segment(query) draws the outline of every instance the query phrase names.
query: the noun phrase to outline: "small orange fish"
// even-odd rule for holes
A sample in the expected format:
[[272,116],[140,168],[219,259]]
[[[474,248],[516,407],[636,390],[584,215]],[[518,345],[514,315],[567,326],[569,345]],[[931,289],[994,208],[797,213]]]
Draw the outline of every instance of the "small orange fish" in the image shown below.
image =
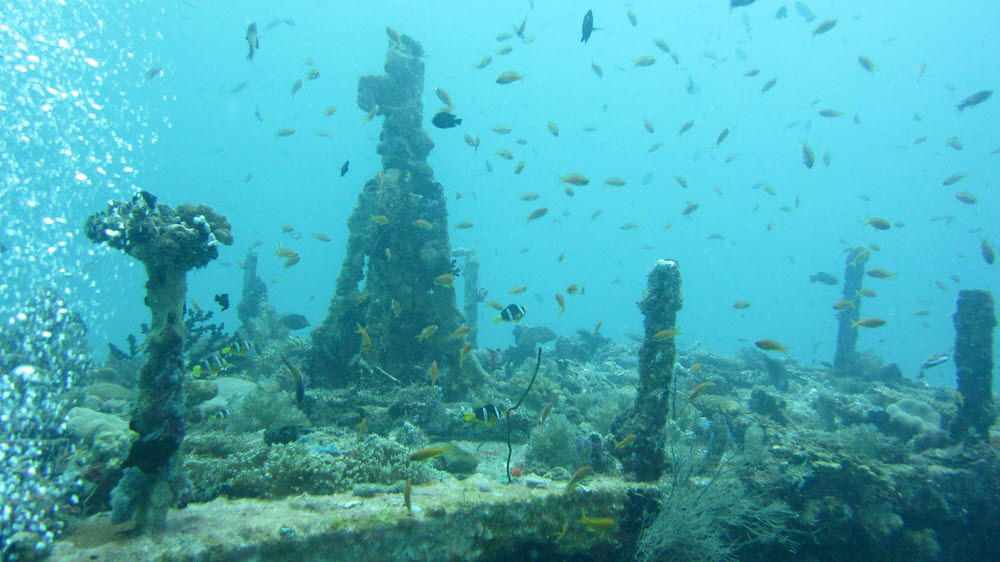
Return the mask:
[[429,373],[431,374],[431,389],[436,385],[436,381],[438,377],[438,365],[436,360],[434,360],[431,365],[429,369]]
[[749,302],[745,301],[737,301],[733,303],[732,308],[736,310],[744,310],[750,307],[751,306]]
[[678,329],[665,329],[657,332],[650,338],[654,341],[666,341],[672,339],[681,334]]
[[371,349],[372,345],[372,341],[366,329],[356,322],[357,330],[354,332],[360,334],[362,338],[362,350],[367,351]]
[[463,347],[460,353],[460,369],[465,361],[464,360],[473,346],[472,342],[467,342]]
[[848,309],[853,308],[854,304],[851,300],[842,299],[837,301],[833,304],[834,310],[839,311],[843,311]]
[[509,289],[509,294],[522,294],[526,291],[527,287],[526,285],[522,285],[514,287],[510,291]]
[[541,207],[532,212],[526,219],[526,223],[530,223],[531,221],[536,220],[544,216],[548,213],[548,208],[544,207]]
[[878,230],[889,230],[891,227],[890,223],[887,220],[879,218],[870,218],[860,223],[864,225],[869,225]]
[[458,223],[453,227],[456,229],[469,229],[473,227],[473,223],[468,221],[463,221]]
[[615,443],[615,448],[618,449],[624,448],[634,442],[638,435],[631,433],[621,440]]
[[766,351],[779,351],[783,353],[787,356],[789,348],[782,345],[775,341],[767,339],[762,339],[754,343],[759,348]]
[[424,341],[431,337],[438,329],[438,325],[427,325],[415,338],[419,341]]
[[560,293],[556,293],[555,296],[557,302],[560,308],[560,312],[556,316],[561,316],[565,311],[566,307],[564,297]]
[[596,336],[600,329],[602,325],[602,321],[598,321],[594,329],[591,333],[592,336]]
[[692,400],[702,393],[709,387],[714,384],[711,382],[703,382],[694,388],[690,394],[688,398]]
[[881,269],[874,269],[867,271],[867,275],[879,279],[895,279],[897,274]]
[[857,321],[853,321],[851,327],[854,328],[862,327],[871,328],[876,328],[884,326],[887,322],[883,319],[879,318],[871,318]]
[[447,273],[439,276],[434,279],[434,284],[440,286],[454,288],[454,275],[451,273]]

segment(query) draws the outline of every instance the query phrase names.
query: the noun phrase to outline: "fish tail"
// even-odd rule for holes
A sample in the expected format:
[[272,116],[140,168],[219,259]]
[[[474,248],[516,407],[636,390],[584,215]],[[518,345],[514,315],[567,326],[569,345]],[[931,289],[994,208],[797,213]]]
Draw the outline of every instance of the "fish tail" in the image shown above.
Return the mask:
[[464,417],[465,421],[473,421],[475,417],[474,413],[469,412],[465,412]]
[[499,324],[502,320],[503,319],[499,316],[493,318],[493,323],[495,324]]

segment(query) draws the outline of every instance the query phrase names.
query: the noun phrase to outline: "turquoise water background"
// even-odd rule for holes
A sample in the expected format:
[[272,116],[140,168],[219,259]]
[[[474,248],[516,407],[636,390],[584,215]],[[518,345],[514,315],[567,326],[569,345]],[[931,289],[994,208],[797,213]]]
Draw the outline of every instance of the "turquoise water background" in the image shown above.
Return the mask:
[[[723,0],[684,6],[661,2],[509,2],[70,2],[4,2],[0,8],[0,123],[3,127],[0,208],[2,231],[3,312],[9,317],[36,287],[52,284],[78,301],[98,357],[108,341],[120,346],[149,316],[142,303],[144,272],[130,257],[89,243],[79,229],[87,215],[141,187],[172,206],[189,201],[208,204],[229,217],[237,242],[215,262],[189,276],[189,296],[234,330],[242,273],[237,264],[253,241],[262,240],[260,273],[278,310],[322,321],[343,256],[347,219],[361,186],[381,168],[375,151],[382,118],[365,123],[355,101],[358,76],[383,72],[387,25],[420,41],[426,52],[425,125],[436,145],[429,159],[449,196],[451,222],[472,221],[473,229],[452,231],[452,246],[474,247],[481,262],[480,283],[493,300],[527,306],[526,324],[548,326],[564,337],[601,322],[601,333],[625,343],[627,333],[642,333],[642,318],[635,305],[656,258],[676,259],[682,268],[684,300],[677,343],[731,354],[761,338],[778,340],[802,363],[832,360],[840,288],[808,283],[810,274],[826,270],[842,280],[846,246],[878,244],[867,266],[897,272],[896,281],[864,280],[879,296],[864,301],[861,317],[884,317],[887,326],[862,332],[858,347],[900,364],[909,377],[929,355],[952,348],[955,299],[960,288],[996,289],[997,273],[980,256],[980,240],[1000,241],[996,225],[997,99],[958,113],[955,105],[974,92],[996,88],[999,6],[987,2],[915,3],[807,2],[817,19],[808,23],[791,3],[761,2],[731,11]],[[449,92],[462,125],[445,131],[431,126],[439,87]],[[510,346],[510,325],[492,325],[493,310],[482,307],[480,346]],[[567,198],[558,176],[581,172],[592,181]],[[260,27],[260,48],[250,65],[244,31],[252,20]],[[300,252],[302,261],[287,270],[273,253],[279,242]],[[587,45],[580,42],[580,22],[589,7],[598,28]],[[953,363],[928,372],[931,384],[954,385]],[[883,232],[858,223],[871,216],[906,224]],[[497,42],[527,15],[526,45],[519,38]],[[525,76],[519,84],[497,85],[496,76],[509,69]],[[211,296],[230,292],[234,307],[219,314]],[[802,141],[817,153],[812,170],[802,165]],[[813,37],[812,31],[824,18],[838,19],[832,31]],[[525,216],[540,205],[551,209],[546,217],[526,225]],[[680,64],[652,44],[655,37],[668,41]],[[556,291],[567,296],[567,312],[557,317]],[[656,65],[636,68],[632,63],[641,56],[656,56]],[[566,295],[570,283],[586,284],[586,295]],[[873,75],[857,64],[861,54],[875,62]],[[477,152],[464,142],[464,133],[482,138]],[[969,175],[950,187],[941,182],[955,172]],[[615,175],[628,183],[618,189],[601,184]],[[959,191],[976,195],[974,206],[956,200]],[[690,201],[701,205],[689,218],[680,215]],[[826,107],[844,113],[839,119],[819,116]],[[495,60],[483,70],[472,68],[488,54]],[[944,143],[955,135],[964,147],[958,152]],[[517,199],[527,191],[541,194],[535,203]],[[284,224],[303,234],[299,240],[281,232]],[[548,133],[544,121],[559,125],[559,138]],[[502,125],[514,130],[504,137],[489,130]],[[514,152],[513,162],[495,155],[502,148]],[[746,311],[732,310],[738,299],[752,303]],[[312,67],[322,72],[316,81],[303,79]],[[506,294],[518,284],[529,287],[523,295]],[[752,186],[762,182],[774,188],[774,196]],[[294,97],[290,89],[298,78],[306,82]],[[770,77],[778,81],[766,94],[760,89]],[[291,137],[274,137],[283,128],[297,129]],[[314,239],[313,232],[332,236],[330,244]],[[719,147],[715,140],[726,127],[731,132]],[[690,119],[695,125],[681,136],[677,130]],[[787,4],[788,18],[774,17]],[[345,159],[351,171],[338,177]],[[818,161],[829,150],[830,166]]]

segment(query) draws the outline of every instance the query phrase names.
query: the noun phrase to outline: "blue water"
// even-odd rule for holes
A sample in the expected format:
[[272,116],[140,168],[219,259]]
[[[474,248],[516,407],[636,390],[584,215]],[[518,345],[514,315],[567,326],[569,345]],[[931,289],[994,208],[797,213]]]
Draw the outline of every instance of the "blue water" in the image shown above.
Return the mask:
[[[980,257],[980,238],[1000,241],[994,221],[1000,204],[995,189],[997,98],[959,113],[954,106],[977,90],[996,89],[999,6],[982,2],[891,4],[808,1],[817,19],[807,23],[791,4],[763,1],[730,12],[727,3],[606,2],[464,3],[365,2],[191,2],[7,2],[0,6],[0,123],[2,243],[3,307],[7,315],[38,286],[53,285],[76,301],[99,357],[108,341],[121,346],[148,316],[142,303],[145,274],[129,256],[87,242],[79,228],[86,216],[142,187],[172,206],[189,201],[207,204],[229,217],[237,242],[214,263],[190,275],[189,298],[210,309],[214,293],[230,292],[234,307],[217,315],[233,331],[242,273],[237,264],[253,241],[262,240],[260,273],[278,310],[322,321],[343,256],[347,220],[361,186],[381,168],[375,149],[382,118],[366,123],[355,101],[358,76],[383,72],[387,25],[420,41],[426,50],[425,125],[437,146],[429,158],[449,196],[451,222],[472,221],[473,229],[452,232],[452,245],[476,248],[489,299],[528,307],[526,321],[568,336],[602,322],[601,333],[621,341],[643,329],[637,307],[648,270],[659,257],[678,260],[684,281],[678,344],[731,353],[761,338],[778,340],[802,363],[832,360],[840,288],[808,283],[808,275],[824,270],[842,279],[846,246],[879,244],[867,266],[897,272],[896,281],[864,280],[879,296],[865,300],[861,318],[884,317],[887,326],[862,332],[859,344],[914,375],[926,357],[953,347],[952,315],[959,288],[997,289],[996,272]],[[429,123],[437,108],[436,86],[449,92],[462,126],[442,131]],[[492,326],[492,309],[482,310],[480,346],[511,345],[510,325]],[[586,284],[586,295],[567,296],[567,311],[560,317],[553,296],[571,283]],[[592,181],[567,198],[557,177],[580,172]],[[261,28],[260,48],[250,65],[244,33],[251,20]],[[525,17],[531,43],[495,40]],[[588,44],[580,44],[580,23],[587,8],[593,8],[597,28]],[[272,252],[279,244],[299,251],[303,260],[287,270]],[[954,385],[952,364],[928,372],[931,384]],[[906,224],[883,232],[858,223],[870,216]],[[524,75],[524,82],[497,86],[495,78],[508,69]],[[292,97],[290,88],[313,67],[322,73]],[[818,159],[812,170],[802,165],[801,141],[811,145]],[[839,20],[832,31],[813,37],[812,30],[827,17]],[[542,219],[526,225],[525,217],[540,205],[551,209]],[[648,55],[658,59],[651,67],[633,68],[633,60]],[[482,138],[477,154],[462,140],[465,133]],[[954,172],[969,176],[948,188],[940,182]],[[974,206],[955,200],[958,190],[977,196]],[[651,41],[667,40],[679,65]],[[612,175],[627,180],[621,189],[601,185]],[[877,68],[871,76],[856,62],[862,54]],[[680,216],[689,201],[701,205],[688,219]],[[825,107],[843,112],[841,119],[818,116]],[[472,67],[488,54],[495,60],[482,71]],[[944,145],[954,135],[963,143],[961,152]],[[517,199],[527,191],[542,195],[535,203]],[[558,139],[547,132],[545,120],[559,125]],[[752,303],[744,312],[731,309],[737,299]],[[292,137],[274,138],[283,127],[297,129]],[[503,148],[515,153],[513,162],[495,156]],[[500,125],[514,129],[505,137],[489,130]],[[516,285],[529,286],[522,296],[506,294]],[[301,240],[282,233],[282,225],[293,226]],[[780,5],[788,5],[788,18],[774,19]],[[716,137],[727,127],[731,134],[716,148]],[[682,136],[677,131],[689,119],[696,124]],[[769,78],[778,78],[774,89],[760,93]],[[637,13],[636,28],[626,18],[626,8]],[[312,238],[313,232],[330,235],[330,244]],[[266,29],[276,17],[294,20]],[[774,196],[752,186],[771,185]],[[157,66],[163,75],[144,79]],[[345,159],[351,171],[338,177]],[[829,150],[830,166],[818,161]]]

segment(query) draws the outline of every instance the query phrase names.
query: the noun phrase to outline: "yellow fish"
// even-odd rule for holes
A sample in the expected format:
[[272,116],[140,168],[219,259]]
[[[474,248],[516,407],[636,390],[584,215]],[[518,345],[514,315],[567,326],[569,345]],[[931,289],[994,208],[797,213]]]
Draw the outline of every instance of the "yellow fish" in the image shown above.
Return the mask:
[[372,342],[370,337],[367,331],[358,323],[356,323],[357,329],[355,332],[360,334],[362,338],[362,349],[367,352],[372,346]]
[[659,331],[652,336],[652,341],[665,341],[673,338],[676,336],[682,334],[676,329],[665,329]]
[[431,337],[438,329],[438,325],[427,325],[415,338],[419,341],[424,341]]

